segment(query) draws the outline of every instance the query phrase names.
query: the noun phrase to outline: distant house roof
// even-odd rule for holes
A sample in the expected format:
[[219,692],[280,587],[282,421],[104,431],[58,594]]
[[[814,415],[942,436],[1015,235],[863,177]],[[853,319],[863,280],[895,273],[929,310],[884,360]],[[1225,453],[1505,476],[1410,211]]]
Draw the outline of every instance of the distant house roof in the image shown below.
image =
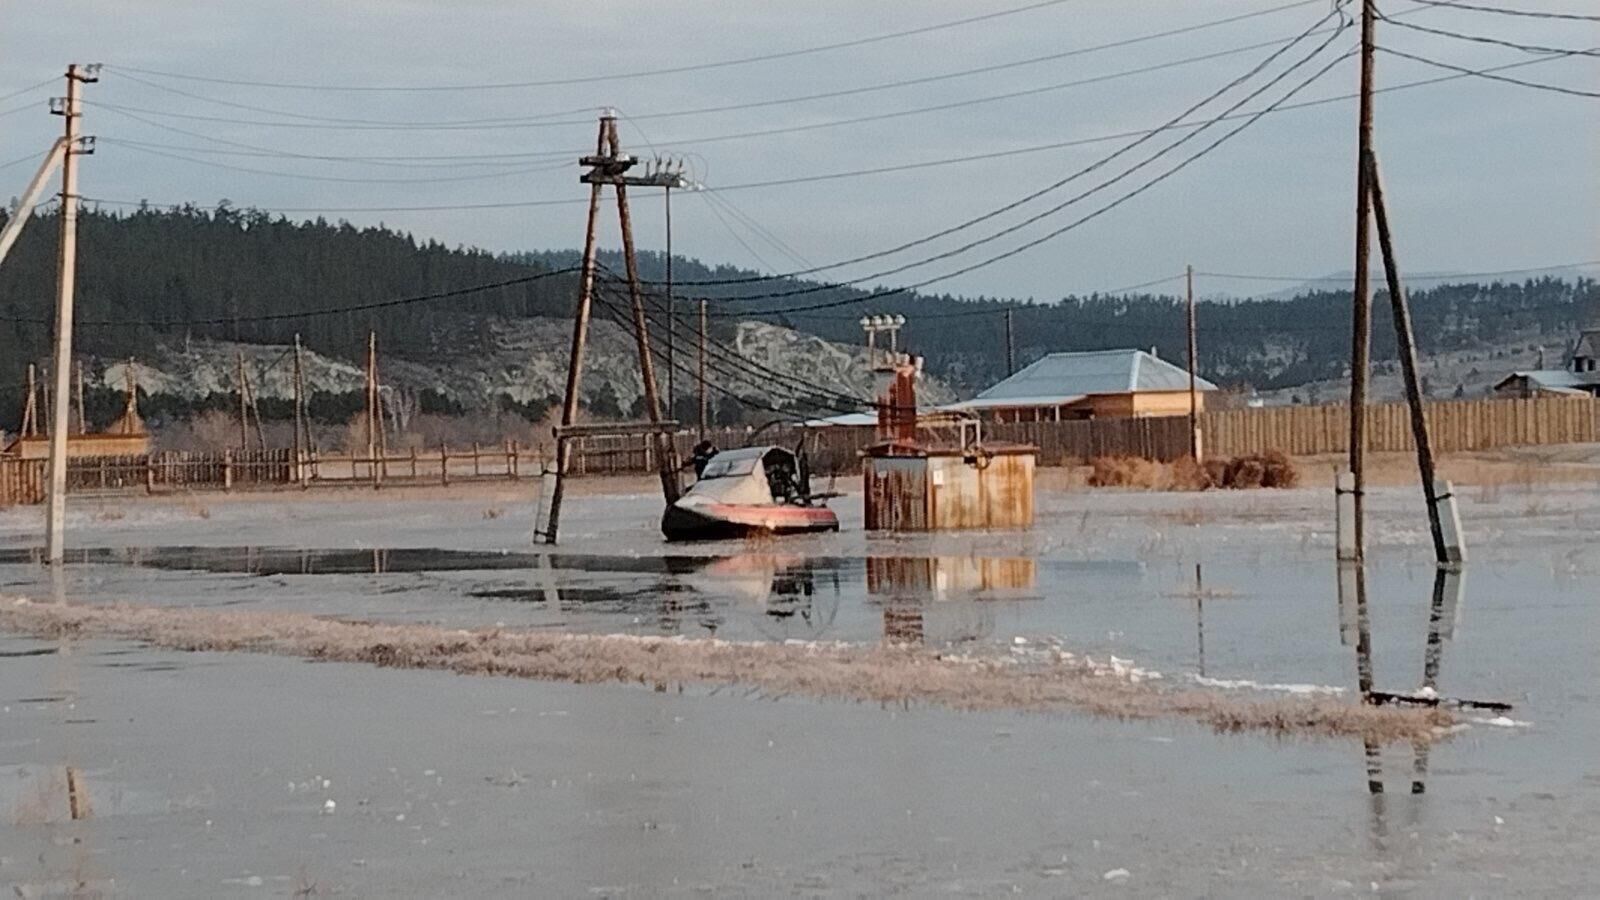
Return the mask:
[[1580,336],[1574,348],[1573,355],[1577,357],[1588,358],[1600,358],[1600,328],[1589,328],[1581,331]]
[[[972,400],[957,404],[951,408],[972,409],[1063,405],[1094,395],[1188,390],[1188,371],[1140,349],[1115,350],[1052,353],[1036,361],[1015,374],[980,393]],[[1202,378],[1196,378],[1196,388],[1203,391],[1216,390],[1216,385]]]
[[1534,370],[1514,372],[1496,385],[1496,391],[1523,382],[1530,388],[1555,393],[1569,393],[1586,394],[1600,386],[1600,373],[1577,373],[1562,369],[1563,370]]

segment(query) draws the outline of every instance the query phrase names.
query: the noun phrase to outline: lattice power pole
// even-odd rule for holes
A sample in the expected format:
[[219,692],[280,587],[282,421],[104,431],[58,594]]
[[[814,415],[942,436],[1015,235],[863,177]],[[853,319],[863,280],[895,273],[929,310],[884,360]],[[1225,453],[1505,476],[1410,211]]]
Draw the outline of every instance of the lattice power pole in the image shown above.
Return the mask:
[[595,154],[580,158],[580,164],[588,169],[579,179],[591,188],[579,292],[561,422],[556,431],[556,470],[546,475],[534,529],[535,542],[556,543],[565,478],[571,461],[572,440],[576,437],[583,359],[591,315],[596,262],[596,237],[603,186],[611,185],[616,195],[619,221],[648,423],[644,429],[651,438],[666,503],[670,505],[681,496],[676,448],[672,436],[676,425],[662,416],[626,191],[629,186],[671,188],[688,186],[681,172],[660,168],[642,177],[627,174],[639,160],[621,151],[615,114],[608,110],[600,118]]

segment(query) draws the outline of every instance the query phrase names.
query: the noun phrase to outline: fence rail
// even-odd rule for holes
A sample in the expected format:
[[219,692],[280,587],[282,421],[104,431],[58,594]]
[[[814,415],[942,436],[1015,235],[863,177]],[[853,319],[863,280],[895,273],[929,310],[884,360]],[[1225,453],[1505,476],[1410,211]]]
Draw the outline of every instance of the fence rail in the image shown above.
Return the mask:
[[[156,453],[145,456],[84,457],[69,460],[68,483],[71,492],[227,490],[246,487],[452,484],[461,481],[534,478],[553,462],[544,450],[509,442],[503,445],[416,450],[371,457],[364,454],[305,454],[297,461],[289,450],[210,453]],[[1436,452],[1446,453],[1520,446],[1600,441],[1600,399],[1577,397],[1428,402],[1425,412]],[[987,440],[1035,444],[1040,450],[1039,465],[1067,465],[1099,456],[1134,456],[1170,462],[1187,454],[1189,437],[1186,416],[1153,418],[990,424],[983,429]],[[1205,452],[1215,457],[1277,450],[1295,455],[1345,452],[1348,446],[1348,413],[1345,405],[1323,405],[1212,411],[1199,417]],[[744,428],[713,429],[705,436],[721,448],[758,442],[806,448],[814,474],[850,475],[860,471],[859,452],[875,440],[873,428],[803,429],[787,425],[752,431]],[[578,476],[644,473],[654,471],[654,451],[648,436],[590,436],[574,440],[572,470]],[[45,493],[46,461],[0,457],[0,506],[42,502]],[[1398,403],[1373,405],[1368,412],[1368,446],[1377,452],[1413,449],[1408,409]],[[692,431],[673,435],[679,458],[687,461],[699,436]]]

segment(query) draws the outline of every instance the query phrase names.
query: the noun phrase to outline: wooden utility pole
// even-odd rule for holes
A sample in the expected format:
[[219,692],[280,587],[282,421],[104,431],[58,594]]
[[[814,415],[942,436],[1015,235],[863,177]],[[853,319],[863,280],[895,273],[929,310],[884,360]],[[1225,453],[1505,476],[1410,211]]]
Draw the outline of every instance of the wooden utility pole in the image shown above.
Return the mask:
[[673,288],[672,228],[670,196],[672,187],[668,185],[664,189],[665,249],[665,285],[667,321],[666,334],[667,387],[666,398],[666,414],[668,418],[675,418],[675,332],[676,328],[675,303]]
[[236,352],[236,374],[238,401],[239,448],[241,453],[248,451],[248,391],[246,383],[244,355],[242,349]]
[[[636,341],[638,346],[647,419],[653,424],[659,424],[662,420],[652,353],[649,344],[649,334],[635,252],[625,184],[619,180],[614,186],[618,207],[626,270],[629,283]],[[675,459],[669,464],[669,457],[674,455],[671,435],[657,431],[652,433],[650,438],[655,445],[659,471],[665,499],[668,505],[676,502],[681,493]],[[613,153],[619,153],[614,118],[609,126]]]
[[65,497],[67,481],[67,462],[75,275],[78,190],[77,157],[92,152],[92,141],[80,141],[79,127],[82,84],[97,81],[98,66],[83,67],[72,63],[66,73],[66,98],[53,110],[64,117],[64,150],[60,221],[60,245],[54,362],[56,383],[50,434],[49,484],[47,506],[47,560],[54,565],[63,562]]
[[1351,366],[1349,464],[1353,480],[1355,560],[1364,559],[1364,508],[1367,381],[1370,367],[1371,306],[1369,282],[1370,192],[1368,188],[1366,159],[1372,148],[1376,0],[1362,0],[1356,198],[1355,258],[1353,294],[1353,326]]
[[1392,309],[1399,355],[1407,396],[1413,435],[1437,562],[1441,565],[1453,564],[1446,542],[1436,488],[1434,459],[1424,411],[1414,336],[1407,298],[1401,283],[1388,220],[1382,184],[1376,155],[1369,150],[1364,159],[1371,202]]
[[292,388],[293,394],[293,425],[294,431],[293,444],[295,481],[303,486],[305,482],[305,472],[303,458],[305,447],[303,436],[305,417],[302,351],[301,336],[297,332],[294,337],[293,380]]
[[1013,309],[1007,308],[1004,314],[1006,367],[1007,377],[1013,375],[1016,369],[1015,364],[1013,319]]
[[698,342],[697,365],[699,435],[703,440],[708,430],[709,406],[706,371],[707,361],[707,301],[703,298],[698,301]]
[[375,488],[381,484],[382,476],[378,455],[382,441],[380,434],[383,426],[378,385],[376,331],[369,331],[368,350],[366,372],[366,432],[367,458],[369,462],[371,479]]
[[578,411],[583,356],[592,304],[595,268],[596,235],[602,186],[610,184],[615,190],[637,342],[646,411],[652,427],[648,436],[654,447],[666,503],[674,503],[680,494],[676,449],[663,421],[636,257],[626,186],[665,187],[683,186],[682,175],[660,169],[647,176],[630,176],[626,173],[638,160],[621,152],[614,113],[608,110],[600,118],[595,155],[580,158],[580,164],[588,168],[579,180],[591,186],[580,286],[561,425],[557,430],[556,470],[541,498],[534,531],[534,539],[551,545],[556,542],[565,477],[570,465],[572,432]]
[[1192,264],[1186,267],[1187,347],[1189,410],[1190,455],[1196,462],[1200,461],[1201,454],[1198,412],[1197,378],[1196,374],[1197,362],[1196,310],[1195,303]]
[[[535,524],[535,538],[550,544],[556,543],[561,502],[564,491],[565,474],[570,467],[571,441],[565,430],[576,424],[584,350],[591,316],[596,256],[596,239],[602,182],[592,180],[581,266],[578,305],[574,317],[574,330],[569,352],[569,363],[560,426],[557,431],[555,456],[556,470],[553,481],[548,481],[548,499],[541,503],[541,512],[549,518]],[[608,137],[605,118],[602,118],[597,139],[595,158],[605,157]]]

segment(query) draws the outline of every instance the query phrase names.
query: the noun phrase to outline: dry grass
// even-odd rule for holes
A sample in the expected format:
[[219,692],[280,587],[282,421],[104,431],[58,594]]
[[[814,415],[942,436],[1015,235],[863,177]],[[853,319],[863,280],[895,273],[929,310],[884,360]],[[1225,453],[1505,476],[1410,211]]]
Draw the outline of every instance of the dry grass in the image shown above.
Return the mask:
[[0,603],[0,629],[51,637],[77,635],[125,638],[186,651],[244,651],[383,666],[580,683],[614,682],[665,685],[743,685],[776,697],[791,694],[886,703],[923,703],[965,710],[1002,709],[1073,711],[1118,719],[1185,718],[1219,731],[1333,737],[1379,742],[1432,742],[1454,719],[1442,711],[1375,707],[1331,697],[1266,697],[1243,693],[1170,687],[1107,675],[1104,670],[1074,659],[1022,664],[1001,658],[952,657],[928,648],[892,645],[738,643],[717,640],[492,630],[464,631],[425,625],[337,621],[300,613],[264,613],[123,605],[83,606],[16,600]]
[[1301,482],[1299,469],[1291,459],[1282,453],[1272,452],[1242,456],[1231,459],[1209,459],[1201,466],[1188,456],[1169,464],[1133,457],[1098,457],[1090,461],[1090,474],[1086,483],[1091,487],[1115,487],[1165,491],[1200,491],[1215,488],[1238,489],[1271,488],[1294,488]]

